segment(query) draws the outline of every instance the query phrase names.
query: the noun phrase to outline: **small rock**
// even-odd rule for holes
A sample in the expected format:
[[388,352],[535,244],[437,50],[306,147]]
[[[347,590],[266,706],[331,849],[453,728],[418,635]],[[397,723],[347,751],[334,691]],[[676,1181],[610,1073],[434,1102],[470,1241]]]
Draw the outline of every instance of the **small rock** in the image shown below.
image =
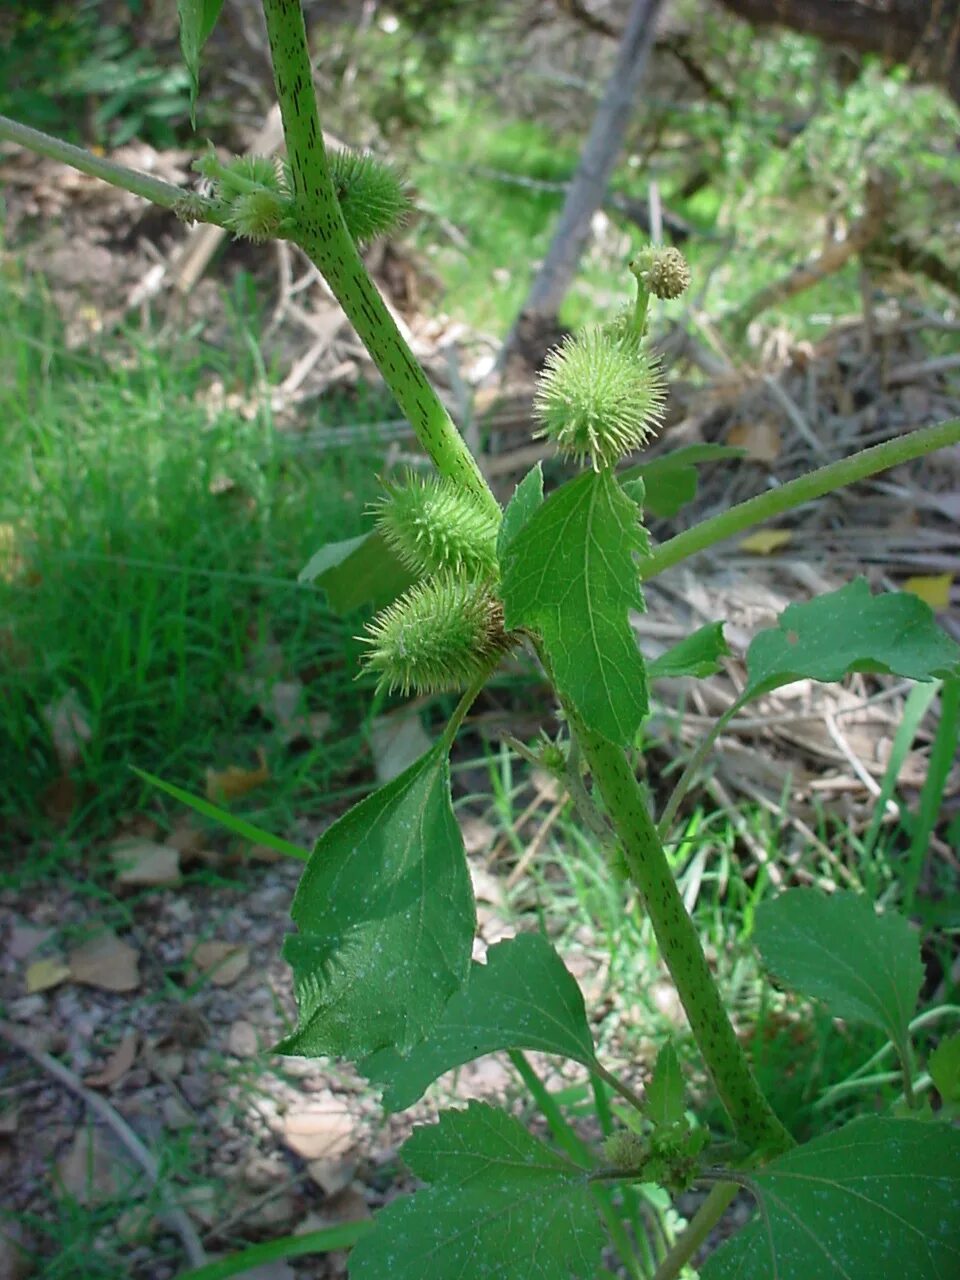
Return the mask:
[[306,1160],[331,1159],[344,1155],[355,1143],[354,1120],[341,1104],[333,1101],[324,1106],[297,1109],[287,1114],[284,1123],[284,1138],[290,1148]]
[[183,1207],[190,1215],[205,1227],[212,1227],[220,1215],[220,1209],[218,1204],[217,1188],[209,1184],[194,1184],[183,1189],[180,1195],[180,1201]]
[[193,964],[217,986],[230,986],[246,971],[250,962],[249,951],[245,946],[221,941],[209,941],[197,945],[192,956]]
[[196,1123],[196,1118],[188,1108],[177,1097],[165,1097],[161,1105],[161,1113],[165,1128],[176,1131],[190,1127]]
[[36,994],[16,999],[10,1002],[8,1008],[11,1019],[15,1021],[29,1021],[43,1014],[46,1008],[46,1002],[42,995]]
[[182,1074],[178,1082],[179,1086],[190,1105],[198,1109],[202,1108],[207,1105],[212,1095],[212,1083],[207,1075]]
[[247,1186],[256,1191],[265,1191],[281,1182],[287,1174],[287,1167],[279,1158],[260,1155],[254,1155],[246,1163],[243,1168],[242,1177]]
[[258,1039],[256,1029],[250,1022],[243,1020],[238,1020],[231,1026],[228,1037],[228,1044],[229,1052],[238,1058],[250,1058],[256,1056],[259,1051]]

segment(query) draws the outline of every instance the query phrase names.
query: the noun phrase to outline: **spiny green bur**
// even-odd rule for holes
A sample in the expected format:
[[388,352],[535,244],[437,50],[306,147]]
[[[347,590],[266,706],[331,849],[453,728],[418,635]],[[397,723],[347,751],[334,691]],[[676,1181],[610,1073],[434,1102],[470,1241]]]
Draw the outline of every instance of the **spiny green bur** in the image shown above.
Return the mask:
[[437,476],[420,477],[410,473],[402,482],[387,485],[387,492],[377,508],[377,524],[387,542],[407,568],[420,575],[448,572],[456,576],[492,578],[496,572],[496,543],[499,521],[492,511],[482,508],[461,488],[445,478]]
[[416,584],[405,595],[377,615],[362,638],[370,647],[365,659],[366,666],[379,675],[378,687],[404,692],[433,693],[462,689],[493,664],[509,645],[502,626],[502,610],[487,586],[478,580],[458,580],[446,575]]

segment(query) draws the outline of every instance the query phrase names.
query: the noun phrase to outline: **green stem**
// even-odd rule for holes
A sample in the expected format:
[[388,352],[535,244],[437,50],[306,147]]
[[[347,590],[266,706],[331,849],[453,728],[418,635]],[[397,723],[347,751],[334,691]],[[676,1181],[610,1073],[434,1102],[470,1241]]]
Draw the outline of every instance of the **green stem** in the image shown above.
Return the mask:
[[618,1094],[633,1108],[639,1113],[644,1115],[644,1104],[642,1099],[627,1085],[621,1081],[600,1063],[595,1061],[592,1069],[600,1079],[606,1082],[612,1090]]
[[667,540],[639,563],[640,579],[649,579],[687,558],[753,526],[819,497],[887,469],[944,447],[960,443],[960,418],[941,424],[909,433],[803,475],[779,488],[750,499]]
[[206,201],[178,186],[138,172],[6,117],[0,115],[0,141],[11,141],[37,154],[43,155],[147,200],[159,206],[174,210],[189,199],[193,219],[222,225],[223,211],[213,201]]
[[695,926],[685,908],[637,778],[622,749],[578,723],[567,708],[594,779],[621,840],[629,874],[640,891],[664,959],[675,984],[703,1059],[738,1137],[752,1148],[769,1155],[788,1149],[793,1142],[760,1089],[733,1028],[703,952]]
[[367,271],[344,222],[330,173],[318,112],[300,0],[262,0],[294,192],[296,229],[290,235],[319,269],[439,472],[467,489],[485,507],[500,513],[500,508],[459,432],[403,337]]
[[663,1259],[652,1280],[674,1280],[707,1238],[737,1194],[740,1186],[732,1183],[720,1182],[713,1186],[688,1226]]
[[658,833],[661,841],[666,841],[680,806],[695,776],[705,761],[716,740],[733,717],[740,710],[742,703],[736,702],[719,717],[701,741],[687,763],[680,778],[671,792],[658,823]]
[[[581,1167],[592,1164],[591,1151],[568,1123],[556,1101],[541,1080],[524,1053],[519,1050],[510,1050],[508,1056],[547,1123],[557,1144]],[[618,1254],[628,1270],[632,1280],[644,1280],[637,1256],[610,1194],[605,1188],[593,1185],[592,1192]]]

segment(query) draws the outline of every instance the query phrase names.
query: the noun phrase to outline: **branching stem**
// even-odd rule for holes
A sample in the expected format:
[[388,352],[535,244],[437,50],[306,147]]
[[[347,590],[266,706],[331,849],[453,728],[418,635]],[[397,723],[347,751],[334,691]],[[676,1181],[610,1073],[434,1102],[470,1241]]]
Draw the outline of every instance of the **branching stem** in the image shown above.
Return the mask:
[[222,225],[225,212],[216,202],[206,200],[176,185],[136,171],[57,138],[0,115],[0,141],[11,141],[37,154],[43,155],[140,197],[161,207],[173,210],[189,200],[192,219]]
[[960,443],[960,418],[916,431],[862,451],[803,475],[779,488],[752,498],[690,528],[663,543],[640,562],[640,578],[647,580],[693,555],[766,520],[877,473],[945,447]]

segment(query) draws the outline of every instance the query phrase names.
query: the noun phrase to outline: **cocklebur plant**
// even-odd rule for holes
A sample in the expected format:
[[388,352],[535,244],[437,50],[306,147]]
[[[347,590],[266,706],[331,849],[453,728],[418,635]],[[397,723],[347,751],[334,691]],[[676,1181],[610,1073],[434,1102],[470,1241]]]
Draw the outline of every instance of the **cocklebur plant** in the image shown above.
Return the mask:
[[[727,652],[721,623],[706,625],[649,665],[637,647],[628,612],[643,606],[641,584],[697,552],[835,489],[960,440],[958,421],[918,431],[829,465],[713,517],[653,548],[642,526],[642,510],[683,489],[709,445],[623,466],[656,427],[663,400],[662,375],[646,347],[650,297],[673,297],[688,284],[688,270],[675,250],[643,249],[631,263],[636,299],[622,315],[566,343],[550,360],[535,399],[539,428],[581,472],[546,494],[536,467],[502,510],[450,416],[399,332],[356,249],[401,212],[375,160],[336,168],[324,147],[299,0],[262,0],[288,154],[284,161],[203,159],[207,190],[188,193],[4,120],[0,134],[174,209],[256,239],[279,235],[299,246],[324,275],[435,466],[435,479],[388,482],[369,535],[319,552],[305,572],[336,608],[376,602],[366,660],[386,687],[412,692],[458,689],[462,696],[443,734],[424,756],[333,823],[310,854],[262,831],[256,837],[306,862],[284,951],[292,970],[300,1020],[278,1051],[354,1060],[393,1112],[411,1106],[438,1076],[484,1053],[505,1051],[549,1123],[550,1141],[535,1137],[506,1110],[474,1102],[414,1131],[402,1155],[425,1188],[395,1201],[350,1236],[352,1279],[589,1280],[612,1272],[664,1280],[680,1275],[741,1188],[757,1199],[760,1215],[709,1258],[701,1273],[710,1280],[896,1275],[911,1280],[954,1274],[960,1261],[960,1135],[950,1124],[960,1104],[960,1036],[947,1036],[919,1074],[912,1032],[923,974],[918,936],[905,918],[850,892],[786,891],[759,907],[754,939],[768,971],[836,1015],[881,1029],[901,1066],[902,1098],[891,1114],[869,1113],[798,1147],[760,1089],[663,853],[681,800],[725,718],[710,732],[656,821],[632,758],[655,681],[664,676],[710,674]],[[544,933],[526,932],[490,947],[484,964],[471,960],[477,915],[464,849],[451,804],[449,754],[463,720],[504,651],[522,644],[534,654],[555,692],[565,732],[536,749],[566,783],[591,833],[612,844],[647,913],[730,1131],[712,1136],[692,1113],[676,1052],[666,1045],[642,1096],[600,1061],[578,984]],[[960,649],[915,595],[875,595],[860,581],[789,609],[747,649],[745,684],[733,710],[797,678],[835,682],[854,670],[942,682],[944,702],[958,695]],[[579,1063],[591,1081],[605,1140],[594,1148],[581,1138],[525,1057],[530,1050]],[[653,1179],[673,1190],[702,1185],[708,1193],[690,1225],[665,1254],[646,1241],[638,1196]],[[180,0],[182,43],[192,77],[223,0]],[[350,174],[378,194],[351,218]],[[305,1250],[297,1240],[276,1242],[271,1257]],[[310,1241],[318,1249],[348,1244],[341,1234]]]

